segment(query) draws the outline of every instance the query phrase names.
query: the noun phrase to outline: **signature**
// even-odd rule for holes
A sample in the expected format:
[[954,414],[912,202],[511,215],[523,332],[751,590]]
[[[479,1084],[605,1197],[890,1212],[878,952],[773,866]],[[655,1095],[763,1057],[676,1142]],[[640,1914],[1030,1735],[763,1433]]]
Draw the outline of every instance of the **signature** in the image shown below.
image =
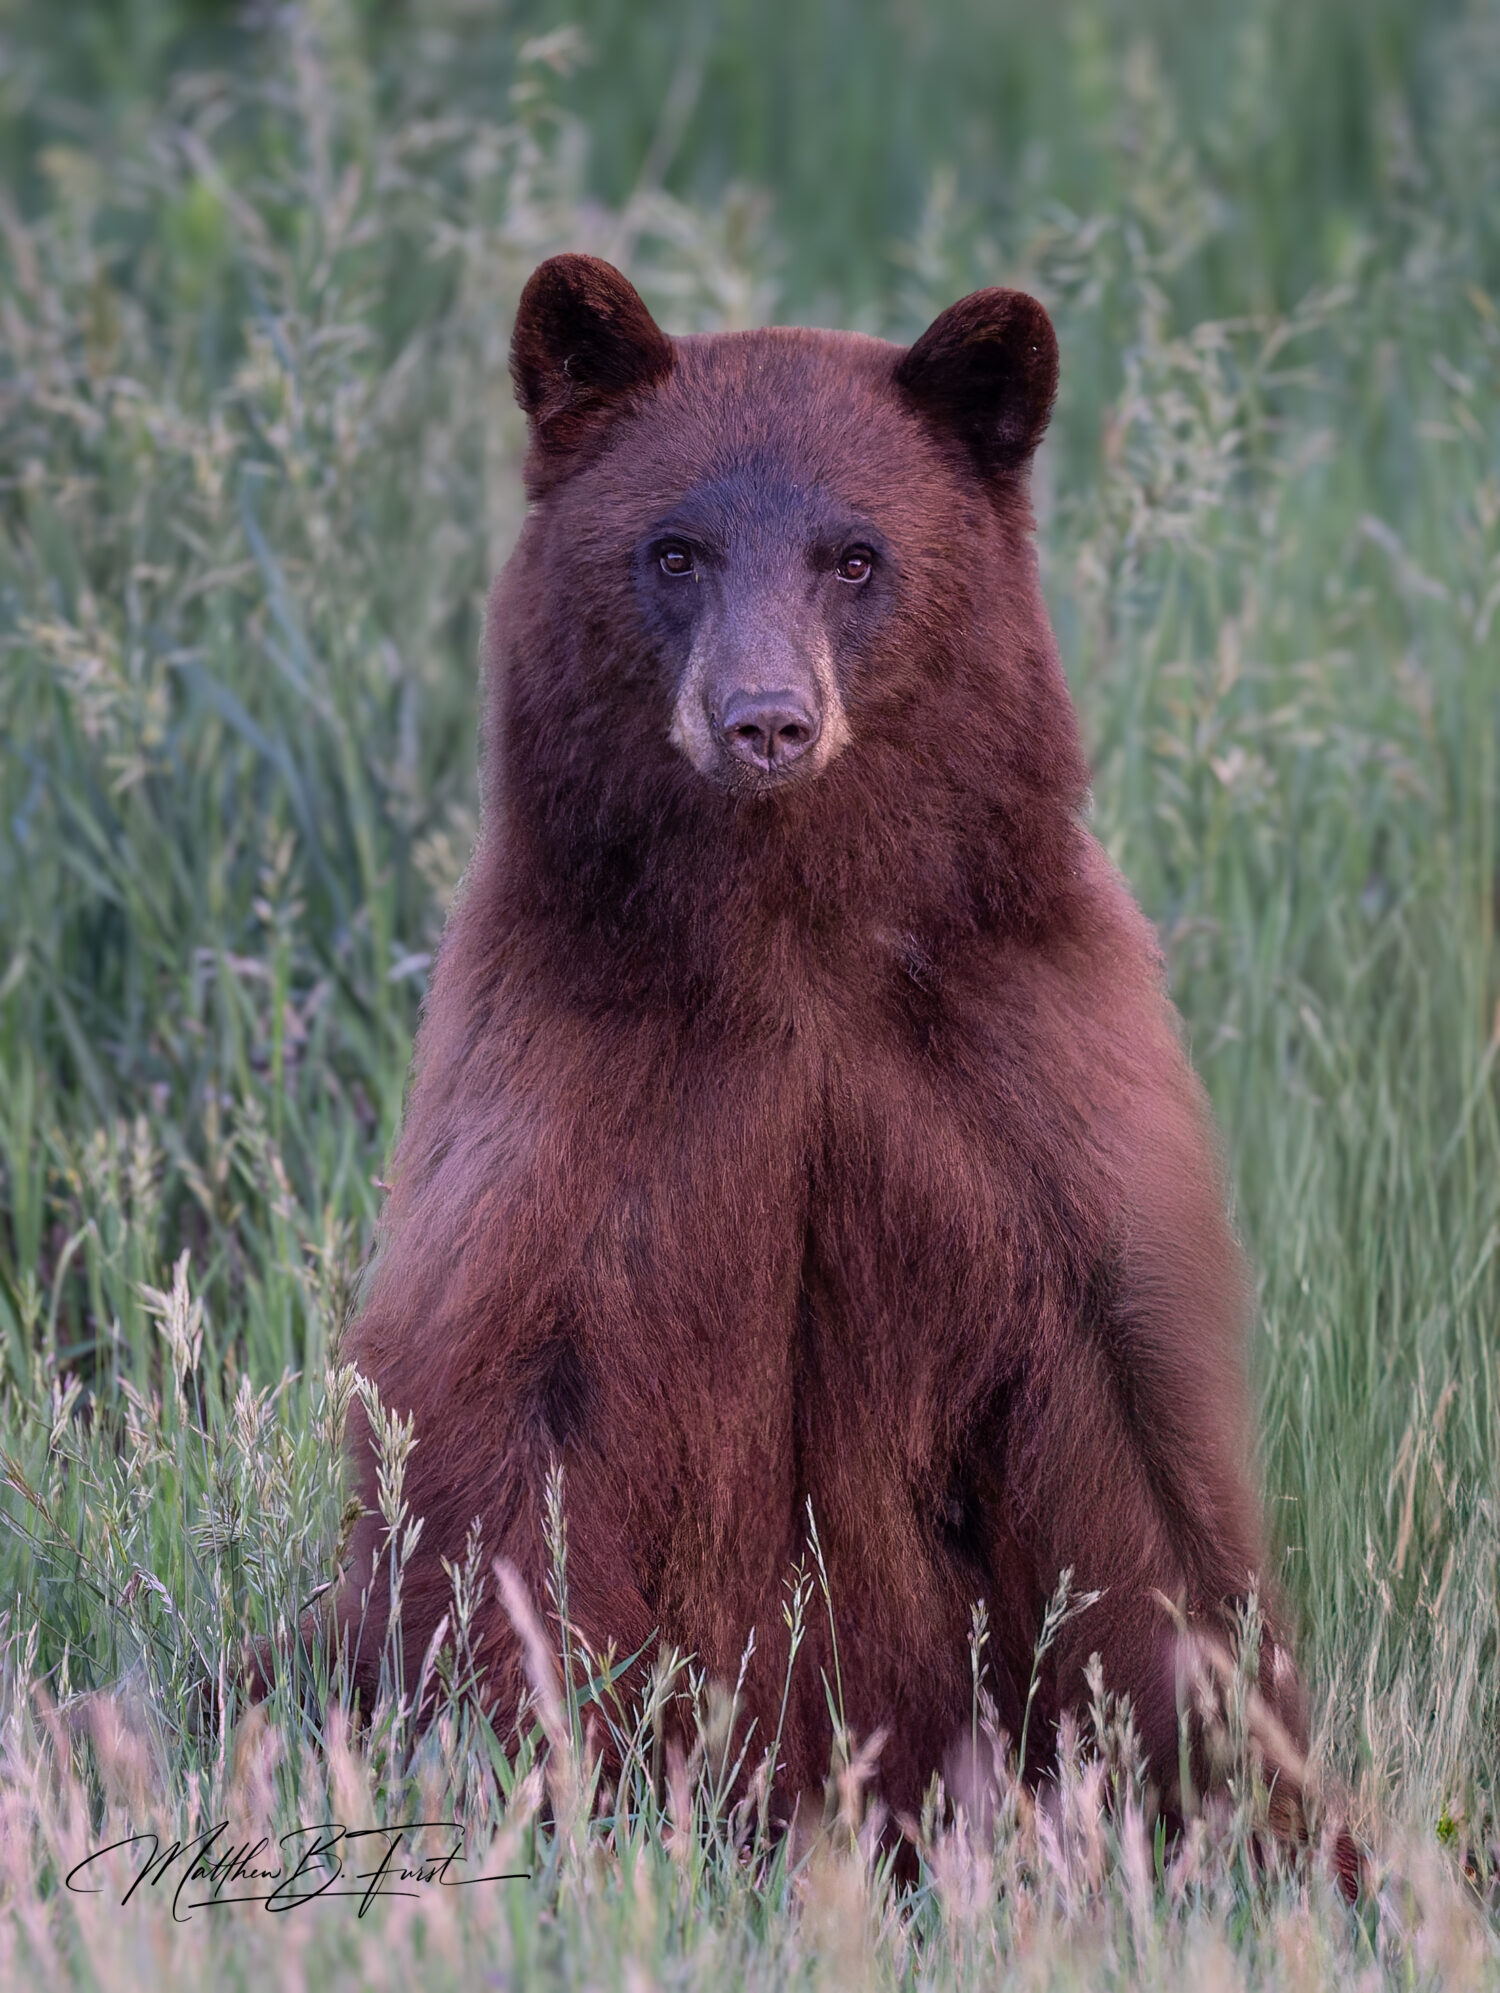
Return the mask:
[[[65,1887],[76,1894],[105,1894],[93,1865],[122,1850],[142,1849],[143,1860],[119,1901],[127,1905],[139,1891],[171,1890],[171,1914],[175,1922],[186,1922],[195,1910],[250,1903],[278,1915],[314,1902],[340,1898],[357,1900],[360,1919],[381,1897],[415,1897],[422,1887],[458,1888],[493,1882],[530,1879],[524,1870],[468,1877],[454,1873],[463,1863],[461,1832],[456,1821],[411,1821],[382,1828],[352,1828],[336,1823],[295,1827],[272,1843],[268,1837],[231,1845],[227,1820],[188,1840],[163,1841],[155,1832],[136,1833],[92,1851],[66,1875]],[[453,1845],[444,1853],[419,1855],[405,1845],[407,1837],[425,1831],[452,1835]],[[375,1867],[356,1866],[373,1858]]]

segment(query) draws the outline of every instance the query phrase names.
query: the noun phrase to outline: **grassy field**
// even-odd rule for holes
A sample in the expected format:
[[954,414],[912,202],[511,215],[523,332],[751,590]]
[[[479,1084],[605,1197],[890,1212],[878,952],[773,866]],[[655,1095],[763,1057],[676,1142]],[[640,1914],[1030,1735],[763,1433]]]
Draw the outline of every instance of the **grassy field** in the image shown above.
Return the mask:
[[[1471,4],[1074,5],[847,9],[665,7],[636,35],[624,5],[384,8],[324,0],[237,17],[204,4],[55,9],[7,1],[0,9],[0,1329],[0,1980],[7,1984],[595,1987],[1500,1986],[1500,257],[1500,8]],[[1062,1740],[1054,1798],[1039,1809],[999,1762],[993,1818],[925,1818],[915,1887],[893,1881],[858,1753],[833,1767],[828,1834],[795,1864],[727,1790],[722,1699],[678,1665],[701,1710],[700,1750],[654,1777],[650,1710],[640,1715],[620,1793],[597,1791],[581,1714],[542,1667],[530,1734],[496,1739],[466,1693],[464,1618],[487,1571],[458,1572],[451,1640],[426,1677],[429,1727],[392,1696],[360,1734],[291,1681],[247,1715],[230,1680],[243,1637],[283,1626],[329,1574],[343,1506],[336,1441],[354,1386],[334,1347],[372,1230],[428,958],[475,830],[475,662],[483,589],[517,527],[520,429],[504,368],[511,308],[533,263],[562,246],[613,255],[673,330],[811,316],[908,336],[962,290],[1000,279],[1036,288],[1059,323],[1065,391],[1037,476],[1047,587],[1094,758],[1096,824],[1160,928],[1195,1055],[1220,1111],[1261,1292],[1255,1353],[1269,1512],[1315,1710],[1315,1761],[1372,1854],[1365,1898],[1348,1910],[1320,1866],[1260,1849],[1249,1775],[1172,1850],[1146,1836],[1117,1709]],[[531,1878],[389,1900],[172,1914],[172,1877],[120,1904],[142,1849],[105,1859],[96,1896],[63,1887],[73,1863],[134,1831],[243,1841],[328,1819],[460,1821],[471,1874],[525,1869]],[[567,1624],[562,1521],[548,1632]]]

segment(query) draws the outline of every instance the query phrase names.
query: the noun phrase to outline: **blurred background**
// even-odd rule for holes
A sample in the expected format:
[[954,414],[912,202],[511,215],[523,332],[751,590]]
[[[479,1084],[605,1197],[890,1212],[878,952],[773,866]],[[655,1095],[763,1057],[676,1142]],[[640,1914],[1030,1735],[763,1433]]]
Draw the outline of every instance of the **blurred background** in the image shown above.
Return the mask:
[[[1036,479],[1046,584],[1095,765],[1095,823],[1157,923],[1197,1059],[1219,1106],[1261,1294],[1254,1354],[1279,1571],[1300,1626],[1324,1750],[1366,1798],[1482,1852],[1494,1806],[1500,1275],[1496,729],[1500,706],[1500,14],[1495,0],[821,0],[217,3],[206,0],[0,0],[0,1317],[9,1484],[0,1568],[36,1630],[31,1663],[58,1691],[143,1666],[169,1725],[203,1654],[268,1621],[325,1567],[338,1501],[321,1476],[316,1381],[372,1230],[429,956],[475,832],[475,669],[484,589],[517,528],[520,431],[504,368],[511,309],[536,260],[588,247],[625,265],[670,330],[806,321],[909,337],[964,290],[1003,280],[1043,296],[1062,337],[1063,397]],[[160,1445],[148,1500],[127,1499],[128,1470],[167,1359],[196,1376],[203,1446]],[[236,1393],[287,1374],[260,1427],[233,1426]],[[192,1255],[177,1315],[163,1301],[180,1252]]]
[[[1097,214],[1168,162],[1195,169],[1202,209],[1175,298],[1192,315],[1286,307],[1357,258],[1363,238],[1418,202],[1430,176],[1470,215],[1495,251],[1494,62],[1492,10],[1471,0],[1239,0],[1065,0],[1047,9],[1000,0],[942,0],[927,6],[835,0],[804,8],[775,0],[662,0],[648,8],[611,0],[356,0],[345,10],[309,9],[363,78],[375,117],[501,116],[539,38],[553,35],[554,105],[578,124],[578,190],[616,209],[645,183],[710,210],[732,190],[752,204],[776,317],[805,322],[898,312],[910,246],[937,201],[953,242],[1001,241],[1049,203]],[[237,0],[135,0],[54,6],[7,0],[7,166],[35,200],[38,147],[79,132],[64,106],[86,107],[91,145],[128,146],[188,74],[262,64],[284,10]]]

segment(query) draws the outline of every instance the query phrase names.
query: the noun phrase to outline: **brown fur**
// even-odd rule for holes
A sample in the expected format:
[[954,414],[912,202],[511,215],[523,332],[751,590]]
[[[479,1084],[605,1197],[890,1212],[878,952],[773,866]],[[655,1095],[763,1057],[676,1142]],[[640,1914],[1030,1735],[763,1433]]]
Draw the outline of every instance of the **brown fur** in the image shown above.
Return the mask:
[[[785,330],[664,341],[622,278],[571,257],[533,278],[515,335],[518,390],[533,419],[532,511],[490,608],[483,834],[435,968],[376,1266],[349,1353],[417,1427],[407,1493],[426,1523],[403,1597],[409,1676],[443,1611],[470,1519],[543,1597],[542,1486],[554,1455],[564,1463],[573,1615],[588,1641],[630,1652],[656,1631],[728,1679],[754,1626],[747,1708],[768,1743],[787,1652],[780,1604],[811,1500],[829,1565],[849,1719],[860,1735],[884,1727],[883,1794],[910,1809],[969,1720],[969,1604],[988,1600],[1001,1719],[1017,1735],[1041,1611],[1063,1565],[1105,1597],[1067,1627],[1045,1670],[1034,1753],[1097,1648],[1110,1686],[1131,1694],[1155,1776],[1169,1788],[1177,1765],[1176,1633],[1157,1593],[1219,1632],[1263,1563],[1242,1369],[1246,1290],[1203,1096],[1185,1057],[1151,930],[1082,821],[1087,773],[1038,582],[1025,473],[1056,379],[1051,327],[1031,300],[987,292],[946,314],[912,353],[860,336]],[[885,552],[885,605],[833,644],[849,741],[807,782],[749,797],[705,779],[668,737],[676,675],[641,601],[641,536],[705,481],[741,507],[746,545],[816,497],[876,522]],[[795,1681],[784,1754],[786,1793],[817,1785],[828,1765],[827,1641],[815,1624]],[[516,1637],[494,1604],[480,1629],[488,1689],[503,1717],[522,1689]],[[339,1613],[354,1626],[381,1526],[366,1518]],[[365,1617],[361,1664],[368,1682],[383,1633],[378,1580]],[[1296,1683],[1268,1658],[1265,1679],[1295,1737]]]

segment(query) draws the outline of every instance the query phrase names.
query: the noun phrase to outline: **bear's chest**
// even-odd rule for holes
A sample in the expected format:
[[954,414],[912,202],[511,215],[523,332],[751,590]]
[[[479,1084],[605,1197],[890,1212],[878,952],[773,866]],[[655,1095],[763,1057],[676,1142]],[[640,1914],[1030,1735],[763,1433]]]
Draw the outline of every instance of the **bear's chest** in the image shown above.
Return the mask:
[[911,1032],[871,1025],[858,1034],[829,1034],[811,1118],[799,1330],[805,1368],[832,1389],[844,1384],[871,1402],[890,1403],[912,1393],[960,1400],[1028,1362],[1039,1337],[1052,1337],[1063,1317],[1076,1311],[1101,1247],[1080,1189],[1068,1116],[1024,1054],[1008,1057],[991,1034],[951,1031],[915,1043]]

